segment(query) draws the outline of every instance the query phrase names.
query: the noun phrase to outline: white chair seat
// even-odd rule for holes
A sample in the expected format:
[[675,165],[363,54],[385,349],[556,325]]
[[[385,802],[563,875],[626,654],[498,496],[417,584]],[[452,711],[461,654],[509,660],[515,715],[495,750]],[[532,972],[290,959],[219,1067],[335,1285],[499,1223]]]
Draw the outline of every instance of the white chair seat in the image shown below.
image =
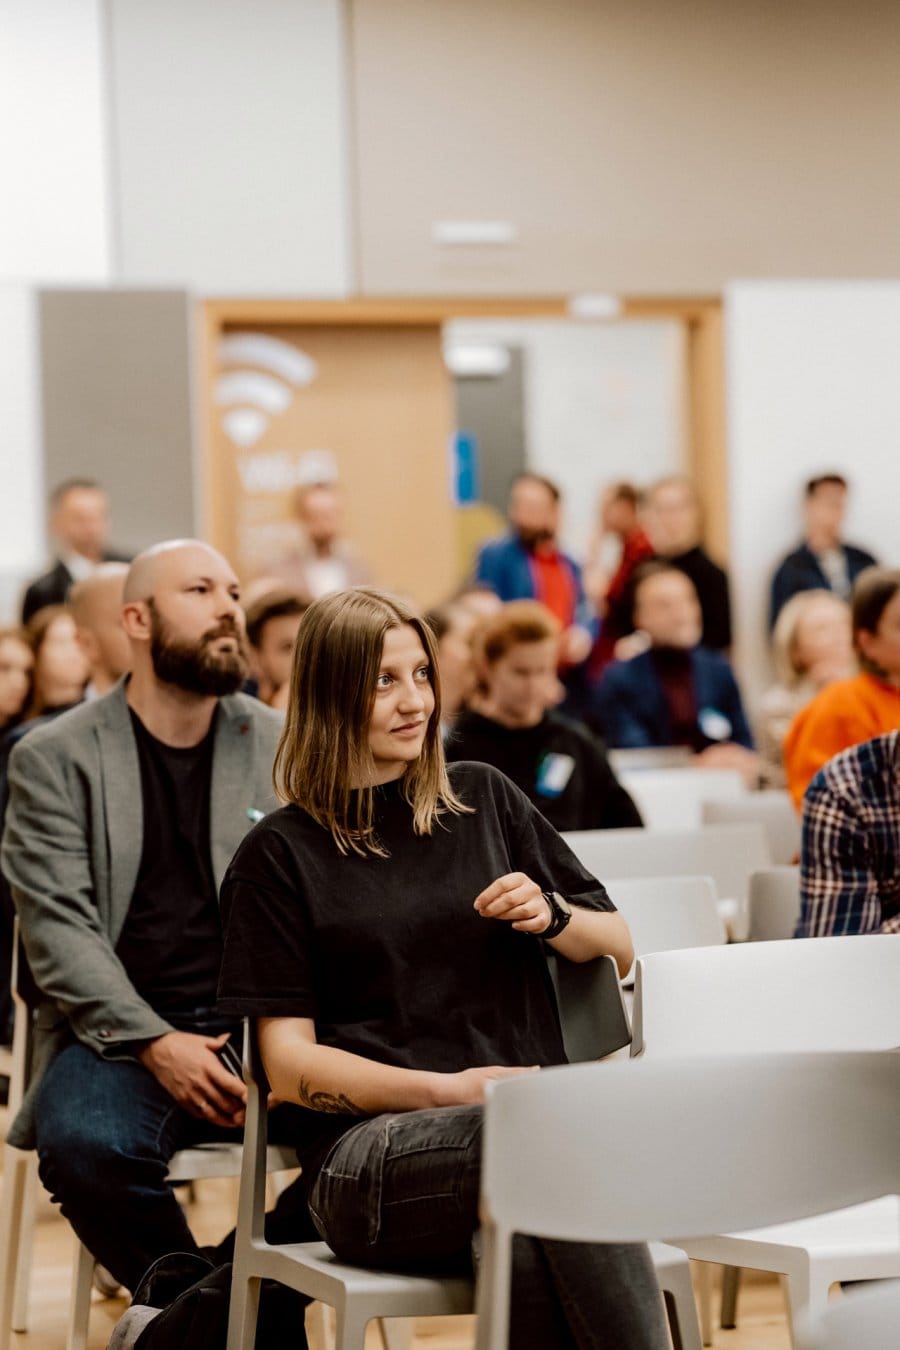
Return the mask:
[[822,1279],[828,1274],[827,1283],[848,1280],[900,1277],[900,1197],[886,1196],[879,1199],[799,1221],[692,1241],[683,1248],[694,1259],[737,1265],[789,1275],[799,1252],[802,1260],[820,1264]]

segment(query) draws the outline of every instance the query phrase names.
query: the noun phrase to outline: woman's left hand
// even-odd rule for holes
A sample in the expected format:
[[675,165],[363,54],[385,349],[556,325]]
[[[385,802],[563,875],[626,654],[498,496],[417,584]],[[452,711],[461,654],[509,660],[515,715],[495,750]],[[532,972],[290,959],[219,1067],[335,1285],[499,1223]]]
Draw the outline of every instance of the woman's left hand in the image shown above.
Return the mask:
[[553,921],[550,907],[539,886],[524,873],[515,872],[500,877],[479,894],[474,903],[474,908],[481,916],[510,922],[514,929],[538,935],[544,932]]

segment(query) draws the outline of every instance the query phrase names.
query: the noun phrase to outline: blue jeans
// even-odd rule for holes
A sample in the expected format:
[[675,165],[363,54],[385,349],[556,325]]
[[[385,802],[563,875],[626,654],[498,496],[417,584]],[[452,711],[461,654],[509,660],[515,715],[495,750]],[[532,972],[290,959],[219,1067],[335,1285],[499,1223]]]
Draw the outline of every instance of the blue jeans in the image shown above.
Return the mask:
[[[128,1289],[133,1291],[147,1268],[162,1255],[199,1250],[175,1194],[165,1180],[170,1159],[178,1149],[212,1141],[241,1143],[241,1132],[205,1124],[182,1109],[149,1071],[136,1061],[108,1061],[78,1042],[65,1048],[51,1064],[41,1086],[37,1107],[37,1146],[41,1179],[90,1253]],[[289,1142],[290,1108],[282,1106],[270,1116],[270,1138]],[[302,1231],[302,1216],[289,1225],[293,1241],[316,1236]]]
[[[471,1271],[472,1240],[477,1228],[483,1108],[456,1107],[377,1116],[354,1127],[332,1149],[311,1191],[310,1209],[315,1226],[337,1255],[351,1263],[385,1269]],[[659,1288],[647,1248],[642,1245],[607,1245],[563,1242],[519,1236],[514,1239],[512,1296],[509,1344],[515,1350],[666,1350],[668,1343]]]

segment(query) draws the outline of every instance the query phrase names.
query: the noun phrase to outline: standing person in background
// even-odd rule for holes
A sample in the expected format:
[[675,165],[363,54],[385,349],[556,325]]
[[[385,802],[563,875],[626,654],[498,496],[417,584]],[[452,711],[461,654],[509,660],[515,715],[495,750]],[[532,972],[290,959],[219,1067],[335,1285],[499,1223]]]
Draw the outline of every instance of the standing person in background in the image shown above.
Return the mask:
[[769,623],[772,629],[783,606],[794,594],[811,589],[829,590],[848,601],[855,578],[866,568],[876,564],[876,559],[865,550],[842,542],[842,531],[847,508],[848,486],[846,479],[838,473],[827,473],[811,479],[806,483],[804,507],[805,525],[804,542],[783,560],[774,575],[771,588]]
[[583,588],[580,567],[558,545],[561,495],[557,485],[537,474],[522,473],[513,481],[508,506],[509,534],[484,544],[477,558],[475,580],[491,587],[502,601],[525,599],[537,600],[553,614],[561,625],[560,664],[564,667],[577,666],[587,658],[593,641],[593,619]]
[[22,620],[25,624],[42,607],[64,603],[74,582],[88,577],[101,563],[109,561],[129,561],[125,554],[108,551],[107,543],[109,528],[109,502],[106,492],[98,482],[87,478],[69,479],[58,485],[51,494],[49,527],[56,546],[57,560],[53,567],[30,584],[25,593],[22,606]]
[[830,683],[798,713],[791,724],[784,743],[784,758],[788,787],[799,811],[807,786],[819,770],[840,751],[900,727],[900,570],[874,567],[861,572],[854,586],[852,601],[853,640],[862,670],[854,677]]
[[541,604],[528,600],[509,602],[500,614],[476,628],[472,644],[478,687],[447,740],[446,751],[449,761],[476,761],[493,765],[507,776],[558,831],[639,826],[644,822],[630,796],[618,781],[600,745],[583,726],[549,709],[556,700],[560,624]]
[[372,570],[342,534],[342,506],[338,485],[332,481],[303,485],[295,491],[294,512],[302,531],[302,541],[268,569],[287,586],[309,601],[329,593],[370,582]]
[[[600,631],[589,658],[588,679],[594,683],[613,659],[616,642],[633,631],[632,612],[633,598],[631,585],[634,572],[638,565],[653,556],[654,549],[639,519],[640,493],[631,483],[621,482],[607,486],[601,497],[599,528],[591,543],[589,557],[584,569],[585,589],[600,619]],[[611,577],[603,568],[601,554],[604,538],[614,537],[620,545],[619,562]]]
[[702,547],[702,516],[699,498],[693,483],[687,477],[673,476],[659,480],[645,494],[644,524],[655,553],[687,575],[693,584],[702,610],[702,646],[717,652],[727,652],[731,645],[732,633],[728,580],[725,571],[713,561]]

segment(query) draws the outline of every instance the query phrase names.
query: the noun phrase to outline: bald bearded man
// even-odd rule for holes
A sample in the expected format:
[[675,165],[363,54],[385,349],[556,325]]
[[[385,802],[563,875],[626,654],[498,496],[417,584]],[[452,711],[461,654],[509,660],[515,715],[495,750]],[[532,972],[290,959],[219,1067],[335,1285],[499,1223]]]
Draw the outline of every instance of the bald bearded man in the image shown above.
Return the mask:
[[41,999],[36,1020],[35,1075],[7,1138],[17,1148],[38,1148],[41,1177],[82,1241],[119,1282],[132,1290],[150,1263],[169,1251],[197,1252],[181,1208],[164,1178],[175,1150],[202,1140],[230,1137],[243,1124],[244,1087],[219,1056],[233,1029],[214,1014],[221,941],[217,891],[231,855],[253,822],[275,805],[270,778],[281,718],[239,691],[246,674],[244,627],[237,579],[226,559],[205,544],[192,540],[161,543],[135,559],[125,581],[122,621],[130,648],[131,676],[107,694],[30,733],[10,757],[10,797],[1,860],[18,911],[24,944]]

